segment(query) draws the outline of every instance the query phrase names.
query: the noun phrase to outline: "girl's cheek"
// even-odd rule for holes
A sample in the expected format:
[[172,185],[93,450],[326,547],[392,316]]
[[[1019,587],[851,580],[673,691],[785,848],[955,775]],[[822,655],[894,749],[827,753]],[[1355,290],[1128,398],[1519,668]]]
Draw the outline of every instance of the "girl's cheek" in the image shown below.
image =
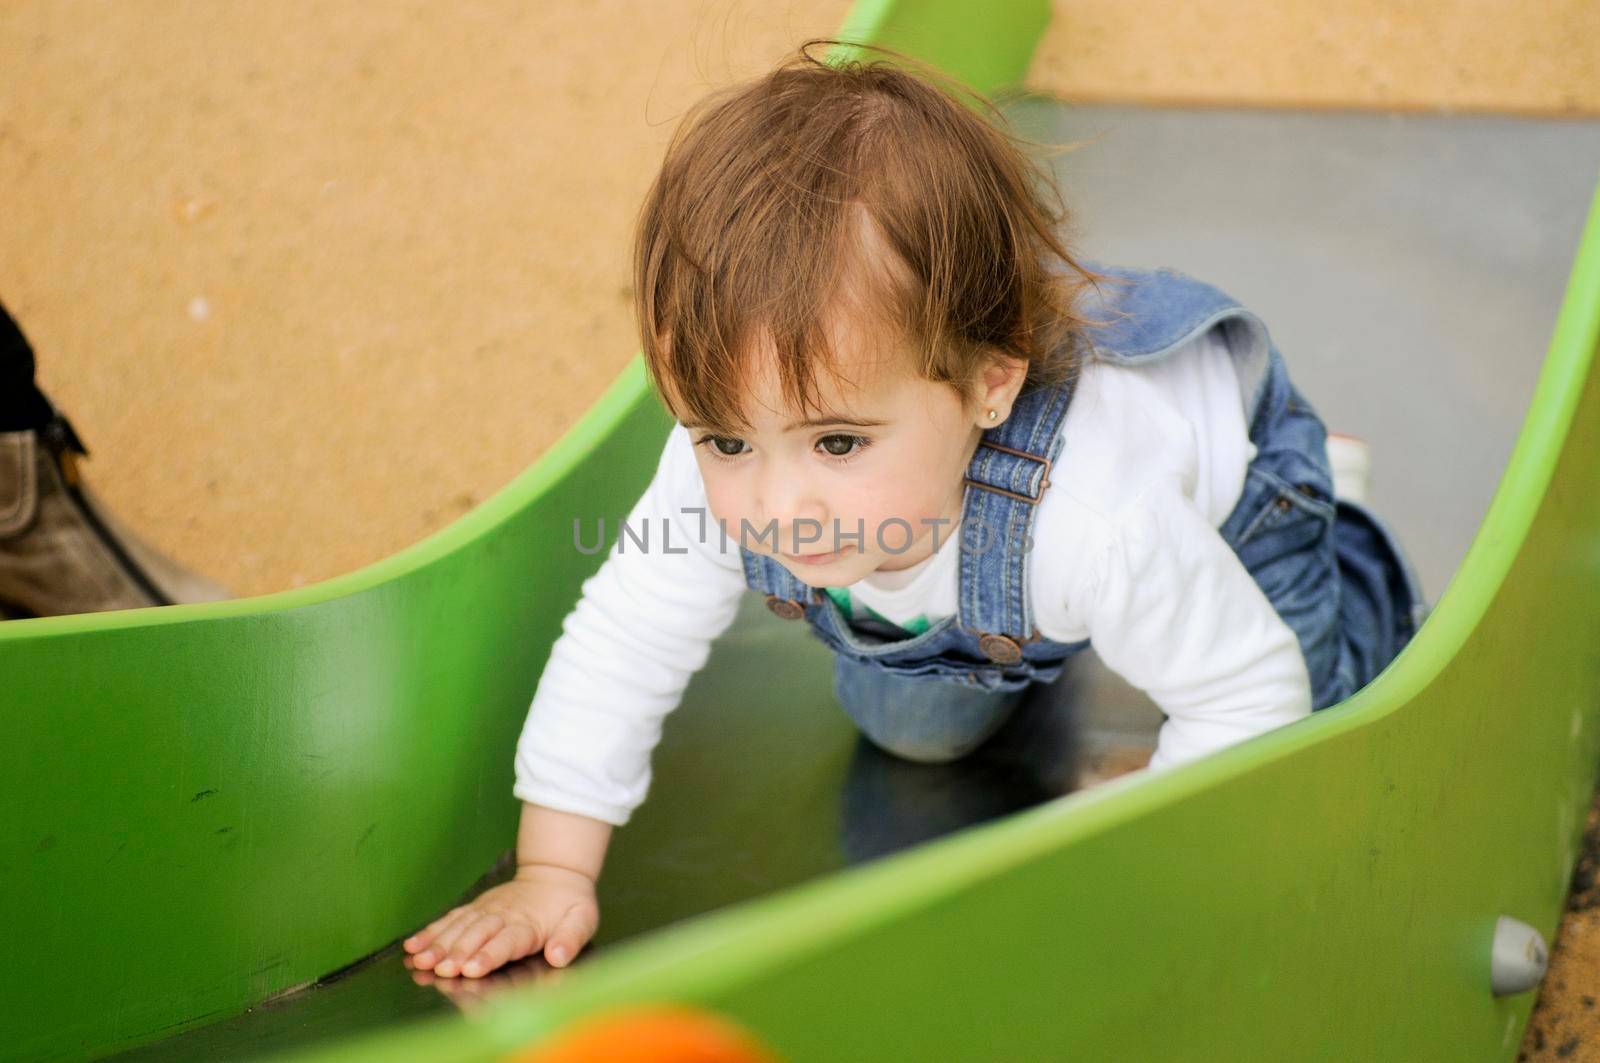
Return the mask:
[[891,489],[880,494],[872,503],[868,511],[875,514],[878,522],[897,520],[903,521],[917,528],[920,519],[924,513],[931,512],[927,506],[927,501],[920,491],[906,491],[906,484],[900,483],[897,490]]
[[707,485],[707,500],[708,518],[711,523],[719,523],[727,529],[727,534],[737,538],[741,517],[746,515],[737,491],[722,487],[715,487],[708,480]]

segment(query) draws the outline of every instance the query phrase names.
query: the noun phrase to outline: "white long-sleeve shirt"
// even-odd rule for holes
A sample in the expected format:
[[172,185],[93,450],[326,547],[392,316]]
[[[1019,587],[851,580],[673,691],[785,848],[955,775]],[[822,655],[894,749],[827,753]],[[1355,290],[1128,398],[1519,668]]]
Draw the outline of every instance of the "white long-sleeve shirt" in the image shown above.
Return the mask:
[[[1027,579],[1035,622],[1044,637],[1065,643],[1089,639],[1104,663],[1149,695],[1166,716],[1149,767],[1153,771],[1184,762],[1310,714],[1310,680],[1298,641],[1217,530],[1237,503],[1255,447],[1248,441],[1235,373],[1226,349],[1214,334],[1154,366],[1131,368],[1096,362],[1085,365],[1062,426],[1065,442],[1035,516]],[[669,432],[653,479],[625,520],[634,535],[620,535],[564,622],[539,683],[516,748],[514,794],[522,800],[622,825],[647,795],[651,758],[663,721],[734,616],[746,586],[735,534],[725,536],[708,507],[688,431],[680,424]],[[867,608],[900,625],[956,613],[960,523],[942,532],[936,553],[908,569],[872,573],[847,588],[855,613]],[[648,550],[635,540],[648,527]]]

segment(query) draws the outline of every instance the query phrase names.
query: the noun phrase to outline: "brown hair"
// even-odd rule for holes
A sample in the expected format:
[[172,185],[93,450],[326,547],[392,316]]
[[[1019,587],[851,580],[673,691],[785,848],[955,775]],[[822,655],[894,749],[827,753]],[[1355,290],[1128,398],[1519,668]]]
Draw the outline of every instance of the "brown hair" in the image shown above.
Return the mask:
[[[765,76],[715,92],[695,105],[679,124],[639,214],[633,249],[634,297],[646,365],[658,391],[679,420],[727,431],[743,425],[740,355],[760,336],[771,342],[781,391],[793,410],[817,410],[816,370],[841,378],[841,363],[828,337],[828,313],[849,309],[852,325],[870,319],[879,338],[912,345],[921,377],[955,386],[965,402],[986,346],[1028,362],[1027,388],[1062,383],[1079,367],[1079,329],[1094,323],[1073,312],[1082,287],[1110,279],[1079,266],[1056,233],[1068,214],[1052,179],[1033,162],[998,110],[978,93],[935,85],[938,75],[898,52],[877,48],[891,60],[818,60],[808,49],[837,40],[815,37]],[[967,94],[977,109],[964,106],[951,92]],[[873,257],[873,244],[893,252]]]

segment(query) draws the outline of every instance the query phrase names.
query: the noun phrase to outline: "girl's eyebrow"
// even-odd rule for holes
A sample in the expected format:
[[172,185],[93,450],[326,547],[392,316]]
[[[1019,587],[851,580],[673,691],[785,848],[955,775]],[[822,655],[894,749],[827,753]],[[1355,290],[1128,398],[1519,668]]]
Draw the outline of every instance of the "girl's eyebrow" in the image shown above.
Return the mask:
[[888,423],[887,421],[877,420],[859,420],[839,418],[831,418],[822,420],[806,420],[795,422],[787,426],[786,431],[792,431],[807,427],[820,427],[832,425],[842,425],[858,427],[877,427]]
[[[785,431],[793,431],[801,428],[840,425],[856,427],[877,427],[890,423],[882,420],[859,420],[839,418],[819,420],[805,420],[792,423],[786,427]],[[691,430],[708,427],[697,422],[682,422],[684,427]]]

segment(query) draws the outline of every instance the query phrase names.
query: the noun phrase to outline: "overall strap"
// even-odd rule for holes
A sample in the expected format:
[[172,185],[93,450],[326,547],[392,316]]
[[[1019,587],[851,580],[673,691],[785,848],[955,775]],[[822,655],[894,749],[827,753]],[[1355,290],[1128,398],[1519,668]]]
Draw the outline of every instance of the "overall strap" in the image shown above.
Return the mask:
[[751,588],[763,594],[766,606],[778,616],[787,619],[800,619],[806,606],[820,600],[820,593],[795,576],[779,562],[769,556],[757,553],[741,545],[739,549],[747,584]]
[[968,468],[962,518],[958,608],[960,625],[979,634],[980,647],[993,661],[1011,663],[1021,658],[1019,644],[1040,638],[1033,622],[1027,586],[1028,556],[1037,504],[1050,482],[1049,473],[1064,444],[1060,432],[1075,386],[1075,376],[1060,386],[1029,389],[1020,394],[1007,421],[983,433]]

